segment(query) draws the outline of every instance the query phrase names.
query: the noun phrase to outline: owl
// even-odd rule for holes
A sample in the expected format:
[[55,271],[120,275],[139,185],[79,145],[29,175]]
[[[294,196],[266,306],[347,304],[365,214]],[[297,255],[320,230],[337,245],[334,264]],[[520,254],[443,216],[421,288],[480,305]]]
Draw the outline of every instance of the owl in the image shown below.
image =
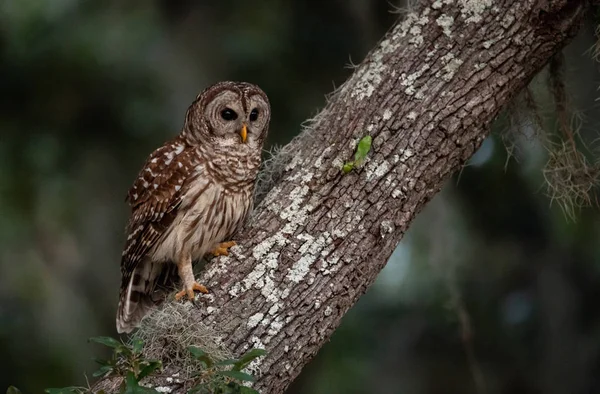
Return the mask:
[[249,83],[228,81],[218,83],[205,89],[188,108],[181,133],[151,154],[128,193],[127,199],[132,211],[126,232],[127,236],[121,262],[122,277],[116,323],[118,333],[130,332],[136,327],[149,309],[163,301],[167,290],[179,282],[182,288],[175,296],[179,301],[183,296],[193,300],[196,291],[207,293],[206,287],[196,282],[191,263],[211,252],[215,255],[227,255],[229,247],[236,244],[231,238],[245,221],[252,207],[254,187],[260,165],[262,148],[267,135],[270,118],[270,106],[267,96],[258,86]]

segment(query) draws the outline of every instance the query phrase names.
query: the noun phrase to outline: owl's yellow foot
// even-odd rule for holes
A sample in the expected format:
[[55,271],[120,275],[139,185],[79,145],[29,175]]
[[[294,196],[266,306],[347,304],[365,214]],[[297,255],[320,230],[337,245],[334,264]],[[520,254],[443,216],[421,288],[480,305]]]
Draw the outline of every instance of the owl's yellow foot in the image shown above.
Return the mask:
[[180,300],[186,294],[189,300],[194,300],[195,296],[195,295],[194,291],[198,291],[202,293],[207,294],[208,293],[208,289],[203,285],[199,284],[196,282],[194,282],[191,289],[185,289],[175,294],[175,298],[176,300]]
[[230,241],[228,242],[224,242],[219,244],[211,253],[215,256],[222,256],[220,255],[228,256],[229,254],[228,248],[229,248],[236,245],[236,241]]

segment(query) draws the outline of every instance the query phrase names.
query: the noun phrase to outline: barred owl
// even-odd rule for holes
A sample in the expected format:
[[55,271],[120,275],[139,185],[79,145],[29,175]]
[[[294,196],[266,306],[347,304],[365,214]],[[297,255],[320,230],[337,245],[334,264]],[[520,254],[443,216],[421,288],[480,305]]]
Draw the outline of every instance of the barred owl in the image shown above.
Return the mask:
[[226,249],[236,244],[230,239],[247,217],[252,207],[253,191],[260,164],[262,147],[267,134],[270,117],[270,106],[266,94],[258,87],[252,84],[239,82],[220,82],[204,90],[189,107],[181,133],[171,141],[164,144],[150,155],[127,196],[132,212],[127,228],[127,237],[121,261],[122,278],[116,324],[119,333],[132,331],[149,309],[163,300],[167,289],[180,279],[182,290],[176,294],[176,299],[186,296],[193,300],[196,291],[206,293],[207,289],[195,280],[191,264],[211,251],[216,255],[228,253]]

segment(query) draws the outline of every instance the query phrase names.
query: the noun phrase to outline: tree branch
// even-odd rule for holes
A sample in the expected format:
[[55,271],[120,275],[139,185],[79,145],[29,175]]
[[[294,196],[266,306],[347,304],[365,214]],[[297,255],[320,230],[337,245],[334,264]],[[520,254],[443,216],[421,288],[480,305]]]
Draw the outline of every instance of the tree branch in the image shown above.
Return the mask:
[[[193,318],[221,333],[225,346],[236,356],[252,347],[264,347],[269,353],[260,363],[261,374],[254,387],[263,393],[282,393],[339,325],[342,317],[375,280],[415,216],[451,175],[474,153],[488,133],[490,124],[505,104],[520,91],[577,30],[587,5],[586,1],[464,0],[437,0],[421,6],[396,25],[371,52],[350,78],[330,99],[326,107],[301,135],[284,148],[283,154],[290,158],[279,180],[257,208],[251,221],[240,235],[231,255],[210,262],[200,280],[212,290],[209,296],[200,298]],[[365,135],[373,136],[372,149],[364,166],[344,175],[340,169],[343,163],[352,160],[357,141]],[[171,383],[161,380],[155,384],[168,387]],[[173,386],[173,392],[182,392],[182,388]]]

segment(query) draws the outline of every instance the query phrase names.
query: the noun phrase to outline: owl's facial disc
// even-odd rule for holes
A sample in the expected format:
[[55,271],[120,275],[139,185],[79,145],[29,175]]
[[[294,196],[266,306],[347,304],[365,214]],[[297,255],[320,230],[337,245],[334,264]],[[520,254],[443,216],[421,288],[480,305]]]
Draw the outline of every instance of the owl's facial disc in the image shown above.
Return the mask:
[[270,117],[270,108],[268,100],[263,92],[258,87],[246,83],[224,82],[208,88],[200,94],[186,115],[186,121],[184,133],[187,132],[192,142],[204,141],[220,147],[236,147],[246,154],[261,148],[267,134]]
[[259,94],[254,94],[249,97],[247,103],[247,117],[246,121],[249,129],[249,133],[264,138],[264,134],[266,133],[266,127],[269,121],[269,105]]
[[208,121],[210,134],[212,138],[218,138],[223,144],[230,145],[238,144],[247,138],[247,129],[246,132],[246,138],[242,135],[245,118],[245,114],[240,95],[234,91],[227,90],[217,94],[206,106],[204,113],[204,118]]

